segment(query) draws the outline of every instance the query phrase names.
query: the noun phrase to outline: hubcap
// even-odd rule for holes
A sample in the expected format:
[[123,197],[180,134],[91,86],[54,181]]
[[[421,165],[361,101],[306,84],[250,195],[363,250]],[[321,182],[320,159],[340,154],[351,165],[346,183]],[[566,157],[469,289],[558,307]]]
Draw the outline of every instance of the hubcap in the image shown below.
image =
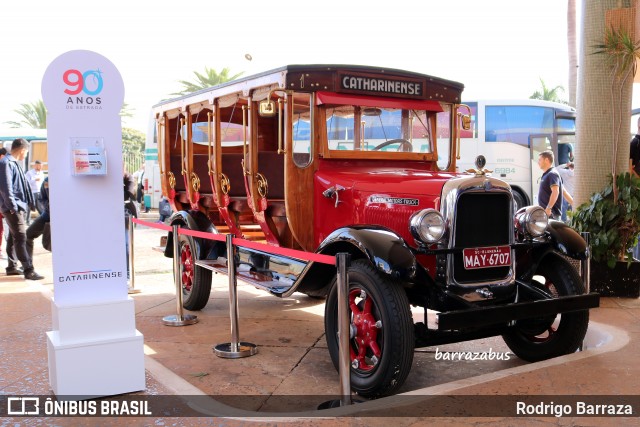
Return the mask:
[[191,291],[193,283],[193,276],[194,272],[193,257],[191,249],[189,244],[185,243],[181,248],[181,269],[182,267],[181,275],[181,282],[183,290],[187,293]]
[[376,308],[372,299],[363,290],[357,289],[352,289],[349,294],[349,305],[352,315],[351,331],[355,331],[351,338],[350,354],[353,368],[365,371],[373,370],[381,358],[381,350],[378,344],[378,334],[382,332],[382,321],[375,318]]

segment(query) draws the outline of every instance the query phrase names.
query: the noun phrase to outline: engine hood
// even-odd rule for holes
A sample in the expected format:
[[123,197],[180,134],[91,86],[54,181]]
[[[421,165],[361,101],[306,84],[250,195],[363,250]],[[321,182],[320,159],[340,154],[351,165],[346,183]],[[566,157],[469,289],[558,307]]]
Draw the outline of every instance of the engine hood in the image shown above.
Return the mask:
[[336,169],[332,168],[319,170],[315,178],[328,185],[340,184],[350,191],[356,193],[394,197],[399,196],[413,196],[420,198],[427,196],[433,198],[439,197],[444,183],[462,175],[446,172],[439,172],[427,171],[413,167],[391,168],[383,168],[368,166],[349,165],[349,167]]

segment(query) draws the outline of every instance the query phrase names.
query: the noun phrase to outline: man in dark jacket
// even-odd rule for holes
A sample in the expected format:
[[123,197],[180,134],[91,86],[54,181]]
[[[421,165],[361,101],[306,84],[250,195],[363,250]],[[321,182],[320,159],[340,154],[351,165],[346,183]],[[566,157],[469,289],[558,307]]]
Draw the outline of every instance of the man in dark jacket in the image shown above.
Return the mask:
[[[22,168],[18,163],[25,159],[30,144],[24,139],[20,138],[13,141],[10,153],[0,160],[0,211],[4,217],[10,231],[10,237],[7,244],[8,265],[6,271],[7,275],[23,275],[27,280],[39,280],[45,278],[35,272],[26,244],[26,215],[35,209],[35,200]],[[22,270],[17,267],[17,259],[22,265]]]
[[[26,230],[26,234],[27,240],[26,244],[29,255],[32,259],[33,255],[34,239],[44,234],[46,226],[50,222],[49,199],[49,186],[48,177],[46,177],[41,185],[40,194],[40,199],[42,210],[42,212],[39,217],[34,220]],[[46,247],[44,243],[44,237],[43,240],[43,245]]]

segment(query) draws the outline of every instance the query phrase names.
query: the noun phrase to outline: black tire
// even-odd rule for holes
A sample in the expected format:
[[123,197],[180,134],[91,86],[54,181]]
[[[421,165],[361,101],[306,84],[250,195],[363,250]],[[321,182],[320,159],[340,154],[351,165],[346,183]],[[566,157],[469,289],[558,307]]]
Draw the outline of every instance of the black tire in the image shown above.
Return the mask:
[[[572,353],[579,348],[587,331],[589,320],[589,310],[563,313],[542,318],[519,320],[503,337],[504,341],[516,356],[527,361],[534,362]],[[582,281],[573,266],[557,255],[552,254],[545,257],[537,269],[532,283],[555,297],[562,296],[584,294],[584,287]]]
[[[351,375],[351,389],[361,395],[367,397],[377,397],[392,394],[402,386],[408,375],[413,361],[414,341],[414,329],[408,300],[405,291],[399,286],[393,283],[383,274],[377,270],[367,260],[355,260],[348,269],[349,279],[349,312],[352,328],[356,335],[350,339]],[[325,307],[325,330],[328,348],[334,366],[338,369],[338,309],[336,280],[334,279]],[[363,340],[370,340],[365,346],[358,346]],[[375,326],[377,320],[382,322],[380,329]],[[366,297],[361,298],[363,290]],[[353,365],[356,360],[358,365]]]
[[520,191],[516,189],[513,189],[513,198],[515,202],[516,206],[516,211],[523,207],[528,206],[527,199],[527,197]]
[[195,261],[199,259],[201,255],[200,246],[198,242],[190,236],[179,234],[179,269],[183,301],[183,308],[193,311],[200,310],[205,307],[209,299],[212,280],[212,271],[195,265]]

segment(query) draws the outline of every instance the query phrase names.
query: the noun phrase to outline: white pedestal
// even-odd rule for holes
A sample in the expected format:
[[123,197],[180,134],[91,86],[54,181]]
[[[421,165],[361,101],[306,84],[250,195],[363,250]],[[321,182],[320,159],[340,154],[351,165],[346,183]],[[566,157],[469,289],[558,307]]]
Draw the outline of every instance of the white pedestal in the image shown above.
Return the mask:
[[79,399],[107,396],[145,390],[145,379],[143,337],[141,333],[135,329],[135,313],[133,299],[85,305],[75,305],[59,306],[52,300],[53,326],[55,330],[47,332],[47,342],[50,384],[56,396],[75,396]]

